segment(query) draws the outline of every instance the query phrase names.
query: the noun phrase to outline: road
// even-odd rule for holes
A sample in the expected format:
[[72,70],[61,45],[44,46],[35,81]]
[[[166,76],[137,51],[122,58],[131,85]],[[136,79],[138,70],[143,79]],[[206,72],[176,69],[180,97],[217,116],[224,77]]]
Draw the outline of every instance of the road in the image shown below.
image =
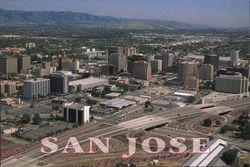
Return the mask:
[[[217,110],[210,113],[201,111],[203,110],[187,107],[182,108],[177,108],[166,111],[160,112],[162,113],[153,114],[146,116],[117,124],[106,128],[91,132],[91,133],[84,134],[77,136],[79,143],[87,143],[89,137],[110,137],[127,132],[129,130],[141,130],[146,129],[160,125],[169,123],[172,120],[183,118],[187,118],[191,116],[197,116],[217,113]],[[54,156],[58,155],[58,151],[57,153],[47,155],[40,152],[41,150],[36,148],[31,150],[33,151],[20,154],[2,162],[2,167],[30,167],[35,166],[39,163]],[[229,105],[226,107],[238,108],[236,107],[248,106],[250,105],[249,101],[243,103],[237,104]],[[243,145],[245,143],[235,143],[229,139],[224,139],[227,141],[244,148],[248,147]],[[63,142],[58,143],[60,149],[58,150],[62,151],[63,147],[66,145],[66,141],[61,141]],[[192,133],[186,132],[194,135],[203,135],[196,132],[191,129]],[[185,132],[181,133],[177,132],[182,136],[186,134]],[[172,132],[173,135],[176,132]]]

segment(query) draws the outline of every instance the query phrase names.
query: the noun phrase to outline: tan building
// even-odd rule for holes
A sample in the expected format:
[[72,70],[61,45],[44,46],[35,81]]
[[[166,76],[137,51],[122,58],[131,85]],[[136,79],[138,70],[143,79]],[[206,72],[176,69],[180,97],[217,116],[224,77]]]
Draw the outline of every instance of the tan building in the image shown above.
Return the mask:
[[126,72],[127,70],[127,56],[126,56],[123,54],[115,53],[113,53],[109,55],[108,58],[108,64],[111,66],[115,66],[117,70],[117,72],[121,72],[122,71]]
[[200,80],[196,78],[186,78],[184,81],[183,89],[184,88],[186,90],[190,90],[199,91],[199,86]]
[[199,79],[204,80],[213,80],[214,76],[213,78],[214,74],[214,65],[208,64],[201,64],[198,68]]
[[0,60],[0,73],[8,74],[12,73],[16,73],[18,72],[17,67],[17,58],[13,57],[1,57]]
[[132,76],[135,78],[145,80],[150,80],[151,78],[151,63],[143,61],[136,61],[138,62],[134,62],[134,66]]
[[69,67],[69,62],[70,64],[71,60],[67,55],[63,55],[59,58],[58,63],[58,70],[63,71],[67,71]]
[[179,65],[179,74],[178,78],[181,83],[185,83],[184,82],[186,78],[190,78],[197,77],[198,75],[198,62],[192,61],[183,61],[185,62],[181,62]]
[[17,55],[18,63],[18,72],[21,72],[21,70],[26,69],[30,69],[31,65],[31,57],[27,55],[19,55],[18,57]]
[[17,93],[16,84],[15,82],[9,81],[3,81],[1,82],[0,83],[0,92],[5,95],[11,95]]

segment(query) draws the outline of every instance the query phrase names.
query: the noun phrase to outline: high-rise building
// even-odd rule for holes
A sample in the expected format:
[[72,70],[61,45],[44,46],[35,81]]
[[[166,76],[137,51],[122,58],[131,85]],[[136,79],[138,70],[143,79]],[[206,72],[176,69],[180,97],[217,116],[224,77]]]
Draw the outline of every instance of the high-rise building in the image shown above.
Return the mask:
[[181,62],[179,65],[179,77],[178,75],[179,82],[184,83],[185,79],[188,78],[198,77],[198,62],[192,61],[183,61],[185,62]]
[[80,68],[80,64],[79,60],[73,60],[73,61],[69,63],[69,65],[68,70],[73,72],[77,72]]
[[17,67],[17,58],[15,57],[0,57],[0,73],[7,74],[13,73],[17,73],[18,72]]
[[31,65],[31,57],[27,55],[19,55],[18,57],[17,55],[18,63],[18,71],[20,74],[21,70],[25,70],[30,69]]
[[127,70],[127,56],[126,56],[123,54],[113,53],[109,55],[108,58],[108,64],[112,66],[116,66],[117,72],[122,72],[120,71],[126,72]]
[[90,106],[85,106],[81,104],[75,103],[66,103],[63,108],[63,114],[64,120],[69,122],[76,123],[84,123],[89,122],[89,114]]
[[174,56],[173,54],[163,54],[162,57],[162,71],[168,71],[169,68],[173,66],[173,62]]
[[137,51],[136,48],[130,47],[122,48],[124,47],[118,47],[117,50],[118,55],[119,54],[123,54],[128,57],[131,56],[136,55]]
[[158,72],[162,70],[162,60],[151,60],[151,65],[152,73]]
[[184,82],[183,88],[186,90],[190,90],[199,91],[199,86],[200,80],[196,78],[186,78]]
[[69,80],[68,76],[60,73],[54,73],[52,74],[51,74],[47,76],[46,77],[50,79],[50,89],[51,93],[56,94],[64,94],[69,93]]
[[134,66],[132,76],[135,78],[145,80],[150,80],[151,78],[151,64],[150,62],[140,61],[136,61],[138,62],[134,62]]
[[64,55],[61,56],[58,61],[58,70],[65,71],[67,71],[69,67],[69,62],[70,64],[71,60],[68,56],[64,54]]
[[205,56],[204,60],[204,64],[212,64],[214,67],[214,71],[217,71],[219,68],[219,64],[220,60],[219,56],[215,55],[208,55],[206,56]]
[[42,78],[38,78],[36,79],[24,81],[23,86],[23,98],[28,99],[38,98],[40,96],[47,96],[50,92],[50,81],[51,80]]
[[216,78],[215,83],[215,90],[219,92],[232,93],[238,94],[243,93],[244,93],[248,92],[249,80],[248,78],[238,75],[239,76],[222,75],[220,75],[220,76]]
[[204,80],[213,80],[214,76],[213,78],[214,74],[214,66],[210,64],[202,64],[200,65],[199,65],[198,69],[199,79]]
[[235,51],[234,49],[231,53],[230,58],[230,66],[235,67],[239,64],[240,59],[239,56],[240,50]]
[[128,72],[131,73],[134,78],[146,80],[150,80],[151,78],[151,56],[147,55],[133,55],[128,58]]

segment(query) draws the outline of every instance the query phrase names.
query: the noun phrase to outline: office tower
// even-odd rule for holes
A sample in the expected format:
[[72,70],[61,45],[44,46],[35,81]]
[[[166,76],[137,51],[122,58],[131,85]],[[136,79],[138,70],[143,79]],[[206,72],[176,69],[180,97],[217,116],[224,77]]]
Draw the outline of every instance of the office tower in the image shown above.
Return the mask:
[[13,73],[17,73],[18,72],[17,69],[17,58],[13,57],[0,57],[0,73],[7,74]]
[[162,57],[162,71],[168,71],[169,68],[173,66],[173,61],[174,55],[172,54],[163,54]]
[[74,72],[78,72],[80,68],[80,64],[79,60],[73,60],[73,61],[69,63],[69,67],[68,70]]
[[184,81],[184,83],[183,88],[187,90],[190,90],[199,91],[199,86],[200,80],[194,77],[192,78],[186,78]]
[[70,64],[71,60],[67,55],[63,55],[59,58],[58,63],[58,70],[65,71],[67,71],[69,67],[69,62]]
[[220,75],[220,76],[216,78],[215,83],[215,90],[219,92],[232,93],[238,94],[243,93],[249,92],[248,91],[249,79],[245,77],[239,75],[237,76],[224,75]]
[[31,65],[31,57],[27,55],[19,55],[17,56],[18,62],[18,71],[20,74],[21,70],[25,70],[30,69]]
[[181,62],[179,65],[179,77],[178,75],[179,82],[184,83],[185,79],[188,78],[198,77],[198,62],[192,61],[183,61],[185,62]]
[[63,74],[58,73],[55,73],[51,74],[47,76],[46,77],[50,79],[50,89],[51,93],[56,94],[64,94],[69,93],[69,80],[68,76]]
[[235,51],[235,50],[231,52],[230,59],[230,66],[235,67],[237,66],[240,60],[239,55],[240,51],[239,50]]
[[36,78],[38,79],[24,81],[23,86],[23,98],[28,99],[38,98],[40,96],[47,96],[50,92],[50,80],[48,79],[40,78]]
[[16,83],[11,81],[4,81],[0,82],[0,93],[4,94],[5,95],[11,95],[17,93],[16,87]]
[[90,106],[85,106],[81,104],[75,103],[66,103],[63,108],[63,114],[64,120],[69,122],[76,123],[84,123],[89,122],[89,114]]
[[199,65],[198,69],[199,79],[204,80],[213,80],[214,72],[214,66],[210,64],[202,64],[200,65]]
[[117,72],[126,72],[127,70],[127,57],[125,55],[116,53],[113,53],[109,55],[108,58],[108,64],[111,66],[116,66]]
[[151,64],[150,62],[142,61],[136,61],[138,62],[134,62],[134,66],[132,76],[135,78],[145,80],[150,80],[151,78]]
[[215,55],[209,55],[205,56],[204,60],[204,64],[212,64],[214,67],[214,71],[217,71],[219,69],[219,65],[220,59],[219,61],[219,56]]
[[151,60],[151,67],[152,73],[158,72],[162,70],[162,60]]

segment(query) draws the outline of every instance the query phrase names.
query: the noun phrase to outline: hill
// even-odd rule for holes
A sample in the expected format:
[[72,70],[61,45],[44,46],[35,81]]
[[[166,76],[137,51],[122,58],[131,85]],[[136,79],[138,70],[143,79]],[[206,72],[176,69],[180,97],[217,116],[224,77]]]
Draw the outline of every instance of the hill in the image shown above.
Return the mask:
[[85,13],[66,12],[40,11],[26,11],[8,10],[0,9],[0,26],[16,26],[49,25],[59,25],[82,26],[89,26],[93,27],[93,25],[98,26],[104,26],[109,28],[128,29],[169,29],[167,30],[176,29],[188,29],[196,27],[196,26],[190,24],[173,21],[146,20],[142,19],[129,19],[119,18],[107,16],[97,16]]

